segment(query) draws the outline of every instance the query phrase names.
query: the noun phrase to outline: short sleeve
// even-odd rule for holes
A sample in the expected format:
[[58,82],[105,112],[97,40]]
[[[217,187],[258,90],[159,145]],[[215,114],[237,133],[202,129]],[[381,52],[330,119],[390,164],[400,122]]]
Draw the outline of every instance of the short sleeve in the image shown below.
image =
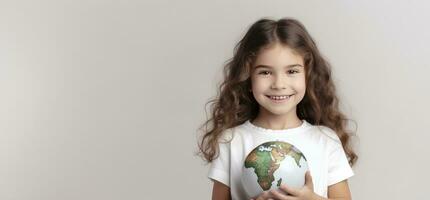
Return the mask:
[[337,141],[332,141],[332,145],[333,145],[329,154],[328,167],[328,186],[332,185],[347,179],[353,176],[354,174],[353,170],[349,164],[347,157],[340,142],[340,140],[335,140]]
[[209,167],[208,177],[209,179],[218,181],[230,187],[230,143],[231,139],[228,139],[228,135],[224,133],[224,135],[220,140],[218,147],[219,145],[219,156],[211,162],[210,169]]

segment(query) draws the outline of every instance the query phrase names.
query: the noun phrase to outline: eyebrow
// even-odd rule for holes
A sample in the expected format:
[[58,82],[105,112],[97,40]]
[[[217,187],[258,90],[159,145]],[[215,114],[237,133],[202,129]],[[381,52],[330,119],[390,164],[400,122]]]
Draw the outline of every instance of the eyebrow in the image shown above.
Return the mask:
[[[269,69],[273,68],[272,66],[264,65],[258,65],[253,69],[264,68],[269,68]],[[298,64],[293,64],[285,66],[287,68],[299,67],[303,67],[302,65]]]

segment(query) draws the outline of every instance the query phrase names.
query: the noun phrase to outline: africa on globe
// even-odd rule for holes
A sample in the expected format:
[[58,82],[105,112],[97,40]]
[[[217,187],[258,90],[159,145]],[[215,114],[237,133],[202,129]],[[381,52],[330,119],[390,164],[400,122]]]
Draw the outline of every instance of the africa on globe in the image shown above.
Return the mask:
[[280,141],[273,141],[269,142],[266,142],[253,149],[247,156],[245,160],[241,179],[244,189],[249,197],[256,197],[264,191],[278,188],[282,183],[294,188],[300,188],[304,186],[305,180],[305,174],[308,169],[307,160],[300,150],[294,146],[286,142]]

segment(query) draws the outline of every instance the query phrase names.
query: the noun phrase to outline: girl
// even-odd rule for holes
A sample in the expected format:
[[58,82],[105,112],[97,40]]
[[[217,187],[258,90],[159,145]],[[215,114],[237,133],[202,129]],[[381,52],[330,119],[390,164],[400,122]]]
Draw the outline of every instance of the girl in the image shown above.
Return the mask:
[[[346,130],[347,118],[340,111],[329,64],[321,55],[315,43],[303,25],[295,19],[284,18],[277,21],[266,19],[262,19],[254,23],[236,46],[233,58],[224,67],[224,80],[220,87],[217,98],[208,102],[212,104],[212,116],[202,126],[204,133],[199,143],[199,153],[211,165],[208,176],[214,182],[212,198],[217,200],[232,199],[292,199],[296,200],[351,199],[347,179],[354,175],[351,167],[358,157],[349,145],[351,133]],[[280,170],[282,161],[293,152],[299,166],[307,165],[306,174],[301,176],[304,183],[298,188],[282,183],[281,179],[274,181],[276,170]],[[246,169],[256,173],[256,179],[263,191],[254,197],[249,189],[250,182],[246,175]],[[265,163],[258,159],[256,152],[262,150],[269,153]],[[258,170],[256,163],[268,170]],[[279,146],[288,147],[288,151],[281,150]]]

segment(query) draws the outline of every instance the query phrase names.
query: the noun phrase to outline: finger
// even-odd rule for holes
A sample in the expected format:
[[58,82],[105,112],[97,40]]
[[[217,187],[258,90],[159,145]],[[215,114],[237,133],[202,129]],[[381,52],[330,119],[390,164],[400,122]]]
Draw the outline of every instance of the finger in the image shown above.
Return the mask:
[[281,186],[279,188],[285,192],[289,195],[294,196],[298,196],[299,194],[299,190],[288,186],[285,184],[281,184]]
[[261,193],[256,199],[257,200],[266,200],[271,197],[270,196],[270,195],[268,191],[265,191]]
[[289,195],[288,195],[280,190],[275,189],[270,191],[271,195],[277,199],[282,200],[294,200],[297,198]]
[[312,177],[310,173],[310,171],[307,171],[305,175],[305,185],[313,189],[313,182]]
[[255,199],[258,200],[263,200],[265,199],[261,196],[259,196]]
[[257,199],[255,200],[265,200],[260,196],[259,196],[255,198]]

